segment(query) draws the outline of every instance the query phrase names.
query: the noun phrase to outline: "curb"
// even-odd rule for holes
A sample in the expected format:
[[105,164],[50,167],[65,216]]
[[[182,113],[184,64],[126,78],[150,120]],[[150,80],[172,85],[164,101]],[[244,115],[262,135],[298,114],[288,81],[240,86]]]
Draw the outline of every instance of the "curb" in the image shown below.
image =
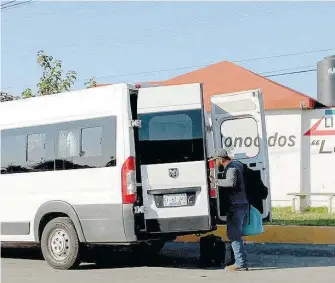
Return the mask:
[[[294,226],[268,225],[264,225],[264,233],[260,235],[243,237],[246,242],[263,243],[284,243],[323,244],[335,244],[335,227],[317,226]],[[179,236],[175,241],[178,242],[199,242],[200,237],[193,235]],[[221,237],[226,241],[228,240],[226,234],[226,225],[221,225],[223,226],[218,226],[217,230],[211,233],[203,234],[203,236],[210,234],[214,234]]]

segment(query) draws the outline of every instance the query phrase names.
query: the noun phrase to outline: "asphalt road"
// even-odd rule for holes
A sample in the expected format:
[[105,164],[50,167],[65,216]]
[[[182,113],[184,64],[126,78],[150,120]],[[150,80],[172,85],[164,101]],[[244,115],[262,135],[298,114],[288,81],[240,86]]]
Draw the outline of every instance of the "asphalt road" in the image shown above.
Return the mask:
[[1,258],[1,278],[3,283],[23,283],[27,282],[64,283],[70,282],[75,283],[116,283],[141,282],[145,283],[170,282],[196,283],[201,282],[225,282],[234,283],[251,282],[260,283],[264,282],[307,283],[335,282],[335,246],[327,246],[268,244],[246,244],[251,264],[251,271],[234,273],[217,268],[202,269],[198,267],[198,258],[199,250],[197,244],[169,243],[164,248],[156,262],[145,265],[139,263],[140,259],[133,259],[128,251],[108,251],[111,260],[108,267],[98,269],[95,264],[83,264],[79,270],[61,271],[52,269],[41,259],[39,251],[35,249],[19,249],[3,248]]

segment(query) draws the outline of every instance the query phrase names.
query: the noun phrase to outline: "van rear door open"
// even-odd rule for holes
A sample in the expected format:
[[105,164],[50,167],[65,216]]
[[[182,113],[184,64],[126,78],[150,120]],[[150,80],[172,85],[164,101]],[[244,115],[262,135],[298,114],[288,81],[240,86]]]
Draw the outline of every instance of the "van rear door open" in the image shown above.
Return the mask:
[[[260,174],[265,185],[269,188],[269,170],[268,159],[267,140],[263,102],[261,90],[251,90],[249,91],[228,94],[216,95],[211,97],[211,115],[214,145],[214,149],[221,148],[225,148],[232,157],[241,161]],[[226,211],[225,192],[223,189],[218,195],[218,207],[220,220],[226,221]],[[270,191],[267,200],[259,200],[258,208],[262,214],[263,218],[268,218],[271,206]]]
[[141,122],[136,149],[136,159],[140,165],[145,224],[147,233],[179,233],[203,231],[208,231],[211,227],[208,187],[206,151],[205,149],[202,86],[198,83],[181,85],[140,88],[138,94],[138,118]]

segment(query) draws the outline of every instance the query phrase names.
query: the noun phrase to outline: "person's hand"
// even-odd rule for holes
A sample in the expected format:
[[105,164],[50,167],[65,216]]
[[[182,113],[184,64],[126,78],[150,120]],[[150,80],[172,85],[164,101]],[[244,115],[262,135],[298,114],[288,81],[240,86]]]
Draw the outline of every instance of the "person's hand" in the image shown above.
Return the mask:
[[214,182],[215,178],[213,176],[209,176],[211,182]]

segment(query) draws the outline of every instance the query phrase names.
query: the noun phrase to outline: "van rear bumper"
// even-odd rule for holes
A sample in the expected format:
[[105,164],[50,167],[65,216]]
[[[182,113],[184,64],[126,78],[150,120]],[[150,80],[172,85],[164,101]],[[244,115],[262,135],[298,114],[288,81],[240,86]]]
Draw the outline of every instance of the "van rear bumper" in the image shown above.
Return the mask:
[[210,222],[210,218],[207,216],[199,216],[195,217],[191,217],[173,218],[149,219],[146,220],[146,227],[147,233],[178,233],[189,232],[208,231],[211,227]]

